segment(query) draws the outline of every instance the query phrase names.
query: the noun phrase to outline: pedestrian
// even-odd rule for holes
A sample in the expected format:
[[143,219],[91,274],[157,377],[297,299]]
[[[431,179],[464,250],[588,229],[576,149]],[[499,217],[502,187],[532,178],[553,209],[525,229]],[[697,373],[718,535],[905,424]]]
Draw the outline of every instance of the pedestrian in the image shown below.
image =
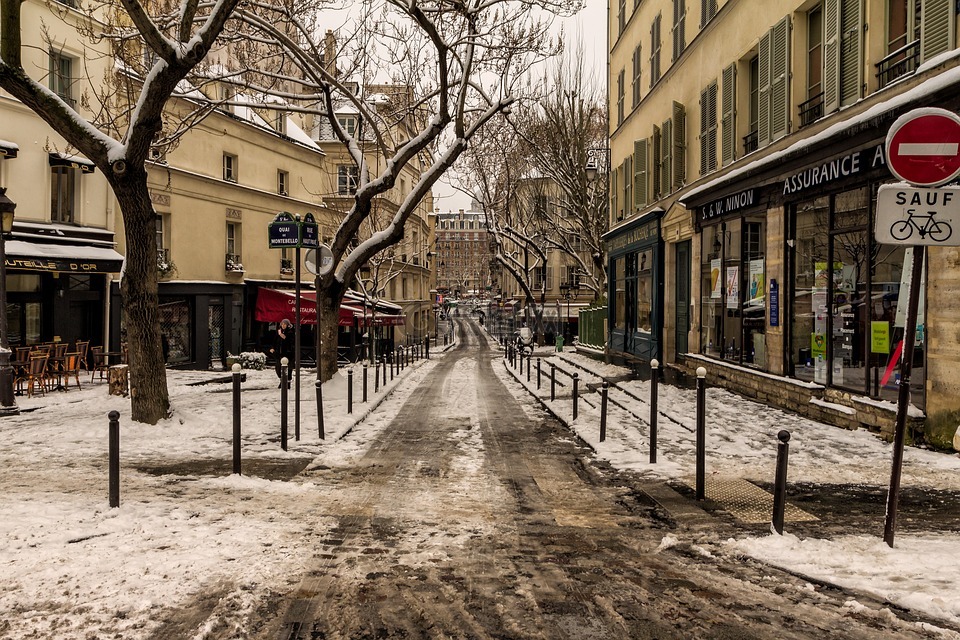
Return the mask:
[[280,380],[278,388],[283,385],[283,381],[281,367],[281,361],[283,357],[288,357],[287,383],[289,389],[289,383],[292,377],[292,371],[294,366],[295,336],[295,330],[289,319],[283,319],[278,327],[276,336],[275,347],[270,349],[276,360],[275,367],[277,375]]

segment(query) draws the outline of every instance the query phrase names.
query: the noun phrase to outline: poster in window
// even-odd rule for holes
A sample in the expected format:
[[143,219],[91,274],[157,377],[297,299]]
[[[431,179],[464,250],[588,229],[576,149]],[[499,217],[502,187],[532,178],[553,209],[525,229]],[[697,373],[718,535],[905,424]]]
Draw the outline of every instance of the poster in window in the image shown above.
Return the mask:
[[712,287],[711,296],[712,299],[720,299],[722,295],[721,268],[721,259],[713,259],[711,262],[711,283]]
[[739,302],[739,266],[728,266],[726,272],[726,306],[729,310],[738,308]]
[[764,302],[765,284],[764,259],[760,259],[749,261],[750,288],[748,298],[748,304],[752,306],[762,306]]

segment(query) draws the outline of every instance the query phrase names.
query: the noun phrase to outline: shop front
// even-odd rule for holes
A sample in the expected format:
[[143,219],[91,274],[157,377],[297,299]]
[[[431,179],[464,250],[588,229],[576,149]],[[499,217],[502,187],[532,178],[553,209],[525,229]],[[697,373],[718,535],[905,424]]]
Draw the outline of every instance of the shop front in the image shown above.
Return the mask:
[[632,222],[610,231],[604,236],[609,262],[609,330],[608,345],[610,352],[626,361],[650,362],[653,358],[662,359],[663,270],[660,225],[664,210],[657,209]]

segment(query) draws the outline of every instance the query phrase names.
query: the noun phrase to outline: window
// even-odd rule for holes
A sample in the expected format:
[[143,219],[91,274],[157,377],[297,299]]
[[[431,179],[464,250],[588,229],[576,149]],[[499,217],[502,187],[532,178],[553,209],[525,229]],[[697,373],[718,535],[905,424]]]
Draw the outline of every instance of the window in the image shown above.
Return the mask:
[[660,31],[661,27],[661,14],[657,14],[651,26],[651,54],[650,58],[651,72],[650,86],[653,87],[660,78],[660,61],[661,35]]
[[633,61],[632,59],[633,69],[632,96],[632,107],[635,108],[639,105],[641,96],[641,72],[642,66],[641,45],[638,44],[633,53]]
[[164,237],[164,230],[163,215],[155,215],[155,234],[156,246],[158,250],[163,250],[165,246]]
[[338,165],[338,193],[342,195],[353,195],[357,192],[359,177],[359,169],[354,165]]
[[717,169],[717,95],[718,89],[717,82],[713,81],[701,94],[700,99],[700,176],[713,171]]
[[702,28],[707,25],[710,20],[717,14],[717,0],[701,0],[701,18],[700,27]]
[[240,224],[231,222],[226,222],[226,271],[243,271],[243,266],[241,262],[241,229]]
[[64,166],[52,166],[51,171],[51,222],[72,223],[76,222],[77,183],[79,171],[73,168]]
[[51,51],[49,55],[50,70],[49,68],[50,89],[71,107],[76,106],[72,97],[72,91],[73,77],[72,73],[73,59],[65,55],[61,52]]
[[800,127],[808,125],[823,116],[823,12],[821,6],[816,6],[807,13],[807,66],[806,99],[799,107]]
[[617,125],[622,124],[624,117],[625,71],[621,69],[617,78]]
[[237,182],[237,178],[238,160],[237,156],[225,153],[223,156],[223,179],[230,182]]
[[275,111],[275,130],[279,133],[283,135],[287,135],[287,115],[282,111]]
[[754,56],[749,62],[749,76],[750,78],[748,114],[749,119],[748,134],[744,139],[744,153],[749,153],[758,149],[759,103],[759,56]]
[[621,34],[625,31],[626,18],[626,0],[618,0],[618,33]]
[[353,136],[356,134],[357,126],[357,118],[354,116],[345,116],[341,115],[337,117],[337,121],[341,127],[345,131],[348,136]]
[[289,173],[282,170],[278,170],[277,177],[278,183],[278,194],[285,196],[289,195],[288,187],[289,179]]
[[674,18],[673,27],[673,52],[672,61],[678,60],[685,48],[685,34],[686,0],[673,0],[673,14]]

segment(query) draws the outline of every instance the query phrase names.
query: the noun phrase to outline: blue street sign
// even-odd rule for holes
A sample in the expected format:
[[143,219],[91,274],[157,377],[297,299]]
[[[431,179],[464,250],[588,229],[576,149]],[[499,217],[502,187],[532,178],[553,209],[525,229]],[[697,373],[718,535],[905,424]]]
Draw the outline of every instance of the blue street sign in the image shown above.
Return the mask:
[[285,248],[298,246],[300,239],[300,221],[288,212],[280,212],[268,226],[269,242],[269,248]]
[[308,248],[318,248],[319,244],[319,226],[315,220],[313,213],[306,213],[300,226],[301,230],[300,246]]

